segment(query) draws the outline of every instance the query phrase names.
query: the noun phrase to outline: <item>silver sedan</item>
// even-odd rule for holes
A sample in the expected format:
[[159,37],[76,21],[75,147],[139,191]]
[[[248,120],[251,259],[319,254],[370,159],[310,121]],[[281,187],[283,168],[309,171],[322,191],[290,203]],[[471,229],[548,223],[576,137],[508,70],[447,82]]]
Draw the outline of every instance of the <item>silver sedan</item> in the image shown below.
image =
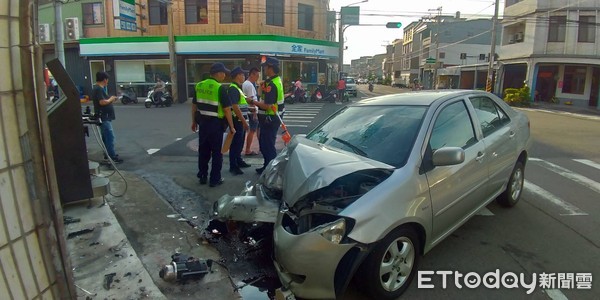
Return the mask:
[[342,294],[353,277],[373,299],[394,299],[406,290],[416,272],[420,258],[494,199],[504,206],[514,206],[519,200],[523,188],[524,174],[530,143],[529,119],[522,113],[514,110],[492,94],[476,91],[444,91],[399,94],[367,99],[343,108],[305,136],[296,136],[267,168],[256,185],[248,187],[241,196],[225,196],[215,203],[215,214],[218,218],[248,222],[274,223],[274,263],[282,284],[297,296],[303,298],[334,299]]

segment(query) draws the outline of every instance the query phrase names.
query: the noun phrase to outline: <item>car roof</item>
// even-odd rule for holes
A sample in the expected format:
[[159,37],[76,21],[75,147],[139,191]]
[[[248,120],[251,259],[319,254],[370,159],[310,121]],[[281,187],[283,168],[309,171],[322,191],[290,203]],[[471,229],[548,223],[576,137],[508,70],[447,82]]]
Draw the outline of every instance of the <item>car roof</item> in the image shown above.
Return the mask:
[[489,93],[473,90],[436,90],[434,91],[423,91],[386,95],[362,100],[356,103],[356,105],[366,106],[377,105],[418,105],[431,106],[435,101],[451,98],[459,97],[461,96],[477,94],[482,95],[489,95]]

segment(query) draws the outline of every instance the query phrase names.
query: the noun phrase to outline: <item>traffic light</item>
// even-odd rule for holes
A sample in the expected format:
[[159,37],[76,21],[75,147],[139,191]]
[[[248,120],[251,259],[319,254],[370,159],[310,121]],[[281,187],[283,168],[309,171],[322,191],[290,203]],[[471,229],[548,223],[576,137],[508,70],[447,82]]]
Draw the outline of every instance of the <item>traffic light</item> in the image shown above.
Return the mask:
[[386,24],[386,28],[401,28],[402,24],[401,22],[389,22]]

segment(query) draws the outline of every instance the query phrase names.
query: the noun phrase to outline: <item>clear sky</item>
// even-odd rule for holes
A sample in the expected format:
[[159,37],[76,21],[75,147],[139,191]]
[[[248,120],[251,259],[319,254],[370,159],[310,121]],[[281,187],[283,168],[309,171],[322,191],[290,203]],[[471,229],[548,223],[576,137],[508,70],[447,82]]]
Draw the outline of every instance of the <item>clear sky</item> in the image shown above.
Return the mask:
[[[371,0],[367,2],[353,5],[361,0],[330,0],[330,10],[340,11],[340,7],[349,5],[354,6],[360,6],[360,25],[378,24],[382,26],[351,26],[344,31],[346,49],[344,53],[344,63],[349,64],[352,59],[356,59],[362,56],[371,56],[376,54],[385,53],[385,45],[391,44],[394,39],[402,38],[404,26],[425,16],[437,14],[436,8],[442,7],[442,15],[453,15],[459,10],[462,18],[491,18],[494,12],[494,0],[448,0],[444,1],[436,0]],[[402,22],[403,27],[398,29],[389,29],[384,26],[388,22]],[[499,11],[501,16],[504,6],[504,0],[500,0],[500,6]]]

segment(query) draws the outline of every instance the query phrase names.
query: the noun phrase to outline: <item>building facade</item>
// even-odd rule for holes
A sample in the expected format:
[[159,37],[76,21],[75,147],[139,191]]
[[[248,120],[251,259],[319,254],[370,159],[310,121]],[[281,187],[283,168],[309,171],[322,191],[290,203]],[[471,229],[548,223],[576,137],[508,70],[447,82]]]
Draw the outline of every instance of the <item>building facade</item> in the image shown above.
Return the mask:
[[[71,39],[72,47],[66,47],[66,55],[81,56],[83,65],[70,74],[82,74],[80,84],[90,87],[94,80],[93,75],[99,70],[106,70],[112,76],[114,85],[109,86],[109,91],[115,92],[117,86],[125,85],[134,87],[138,96],[144,95],[148,88],[154,85],[156,76],[164,81],[172,82],[169,55],[169,36],[172,31],[179,102],[193,97],[193,87],[208,71],[212,62],[221,61],[228,67],[241,66],[246,69],[255,66],[259,67],[263,55],[277,56],[281,62],[281,75],[286,85],[299,78],[307,85],[325,84],[336,66],[338,54],[338,43],[332,41],[335,18],[328,18],[328,0],[173,0],[171,6],[159,0],[142,0],[137,2],[130,13],[135,11],[134,22],[126,22],[125,13],[117,0],[83,0],[63,5],[74,6],[63,13],[64,19],[78,19],[78,39]],[[53,28],[52,4],[40,5],[40,23]],[[69,64],[78,64],[67,59],[67,70],[73,71]]]
[[429,89],[436,88],[480,88],[485,87],[485,80],[477,80],[478,76],[486,76],[482,73],[476,74],[476,70],[462,67],[456,69],[456,66],[465,66],[483,64],[488,61],[490,49],[492,21],[488,19],[465,20],[458,16],[443,16],[432,18],[425,18],[410,24],[404,29],[403,50],[403,59],[401,75],[401,82],[408,85],[416,81],[423,87]]
[[598,107],[598,96],[600,88],[600,32],[597,28],[600,8],[600,0],[559,1],[509,0],[505,3],[502,37],[502,46],[500,50],[500,69],[497,87],[502,89],[520,87],[525,83],[532,89],[532,99],[539,101],[552,101],[569,102],[574,105]]

